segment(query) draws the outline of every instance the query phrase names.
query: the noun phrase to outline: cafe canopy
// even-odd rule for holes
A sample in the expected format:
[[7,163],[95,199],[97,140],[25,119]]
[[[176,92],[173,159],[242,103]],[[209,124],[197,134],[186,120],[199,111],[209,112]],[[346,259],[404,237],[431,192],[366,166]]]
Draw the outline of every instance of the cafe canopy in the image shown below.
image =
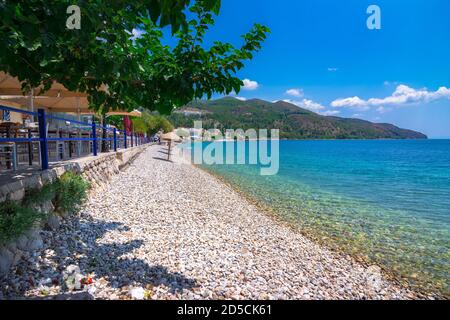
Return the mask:
[[[18,79],[0,70],[0,100],[11,103],[22,108],[25,107],[30,111],[34,111],[39,108],[43,108],[50,112],[57,112],[83,114],[91,114],[95,113],[89,107],[87,93],[69,91],[62,84],[55,82],[48,91],[42,92],[42,86],[34,89],[26,95],[23,95],[21,83]],[[129,112],[125,110],[116,110],[106,114],[111,115],[119,115],[140,117],[141,113],[136,110]],[[106,85],[101,89],[106,91]]]

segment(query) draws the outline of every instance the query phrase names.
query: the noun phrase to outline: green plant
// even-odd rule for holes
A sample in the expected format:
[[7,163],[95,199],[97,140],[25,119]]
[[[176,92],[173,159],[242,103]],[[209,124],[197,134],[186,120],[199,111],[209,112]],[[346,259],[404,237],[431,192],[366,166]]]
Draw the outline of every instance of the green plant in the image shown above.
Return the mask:
[[134,118],[132,119],[133,129],[135,132],[144,133],[147,131],[147,126],[145,120],[141,118]]
[[165,133],[167,133],[173,131],[174,129],[173,125],[165,118],[164,117],[160,117],[158,120],[159,122],[159,126],[161,130]]
[[38,212],[28,207],[23,206],[11,201],[7,201],[0,204],[0,245],[3,245],[19,237],[24,234],[27,230],[31,229],[36,222],[41,221],[47,216],[43,213]]
[[33,189],[27,190],[27,191],[23,200],[22,199],[22,204],[26,207],[30,207],[34,205],[38,205],[44,203],[44,202],[53,200],[55,196],[56,190],[55,182],[52,183],[44,185],[41,189]]
[[51,183],[45,185],[40,189],[32,189],[27,192],[21,204],[11,201],[6,201],[0,204],[0,245],[6,244],[22,235],[27,231],[32,228],[35,223],[45,220],[48,214],[37,211],[34,207],[50,200],[54,202],[57,211],[71,214],[77,211],[80,203],[87,197],[87,191],[91,184],[80,176],[70,172],[66,172],[57,180]]
[[79,204],[85,200],[87,196],[87,191],[91,184],[80,176],[75,174],[71,172],[65,172],[55,183],[55,206],[57,211],[62,212],[69,214],[76,213],[79,207]]

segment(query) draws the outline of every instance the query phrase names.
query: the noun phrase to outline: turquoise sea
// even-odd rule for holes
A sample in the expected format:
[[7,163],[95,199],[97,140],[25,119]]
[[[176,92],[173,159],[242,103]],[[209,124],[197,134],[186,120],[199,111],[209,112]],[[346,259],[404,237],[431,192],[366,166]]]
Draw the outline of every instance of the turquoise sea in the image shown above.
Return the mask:
[[[203,165],[204,168],[220,176],[260,203],[273,209],[283,218],[296,225],[304,232],[321,241],[380,265],[420,287],[449,295],[450,249],[450,140],[338,140],[308,141],[280,141],[280,168],[278,174],[273,176],[260,176],[259,165]],[[203,142],[203,149],[209,144]]]

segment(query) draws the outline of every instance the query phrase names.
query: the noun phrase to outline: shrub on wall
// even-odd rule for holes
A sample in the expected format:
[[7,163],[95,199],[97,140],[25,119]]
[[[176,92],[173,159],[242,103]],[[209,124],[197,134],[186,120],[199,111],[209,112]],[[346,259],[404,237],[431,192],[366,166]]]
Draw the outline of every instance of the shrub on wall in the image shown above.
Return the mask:
[[32,228],[35,223],[43,220],[46,216],[45,214],[38,212],[28,207],[23,206],[11,201],[7,201],[0,204],[0,245],[3,245],[19,237]]
[[34,224],[47,219],[47,214],[43,213],[38,210],[39,206],[48,201],[52,201],[57,211],[63,213],[71,214],[76,213],[80,204],[87,198],[87,191],[91,184],[80,176],[70,172],[66,172],[58,179],[52,183],[46,185],[39,189],[28,190],[21,204],[11,201],[0,203],[0,245],[3,245],[19,237],[32,228]]
[[38,206],[44,203],[44,202],[53,200],[55,198],[56,190],[56,183],[54,182],[49,184],[44,185],[41,189],[33,189],[27,190],[27,191],[23,200],[22,199],[22,204],[27,207]]
[[82,178],[82,177],[71,172],[65,172],[55,183],[55,206],[57,211],[62,212],[69,214],[75,213],[78,209],[80,204],[86,199],[87,195],[87,191],[90,186],[89,182]]

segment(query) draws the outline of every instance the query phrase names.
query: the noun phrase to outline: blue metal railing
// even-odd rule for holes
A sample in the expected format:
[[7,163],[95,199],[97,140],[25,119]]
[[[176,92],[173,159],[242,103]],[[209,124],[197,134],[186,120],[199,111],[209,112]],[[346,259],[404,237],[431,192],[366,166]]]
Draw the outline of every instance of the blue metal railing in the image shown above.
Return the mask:
[[[37,139],[30,136],[26,138],[10,137],[0,137],[0,143],[5,142],[10,143],[39,142],[40,146],[40,157],[42,170],[48,169],[49,165],[49,153],[48,142],[51,141],[69,142],[78,141],[87,141],[92,142],[92,154],[97,157],[98,153],[98,142],[103,141],[112,142],[113,151],[117,151],[119,147],[119,143],[123,141],[123,146],[126,150],[128,146],[128,139],[132,147],[150,142],[148,138],[133,132],[128,136],[125,130],[122,131],[115,128],[100,126],[94,122],[88,123],[57,116],[46,113],[44,109],[39,109],[35,112],[0,105],[0,110],[19,113],[37,117],[38,121],[38,130],[39,136]],[[63,121],[70,124],[74,124],[82,126],[78,128],[90,128],[90,138],[76,137],[48,137],[47,128],[48,119],[59,121]],[[97,137],[97,130],[100,129],[104,132],[112,131],[112,138],[107,137],[105,138],[101,138]]]

